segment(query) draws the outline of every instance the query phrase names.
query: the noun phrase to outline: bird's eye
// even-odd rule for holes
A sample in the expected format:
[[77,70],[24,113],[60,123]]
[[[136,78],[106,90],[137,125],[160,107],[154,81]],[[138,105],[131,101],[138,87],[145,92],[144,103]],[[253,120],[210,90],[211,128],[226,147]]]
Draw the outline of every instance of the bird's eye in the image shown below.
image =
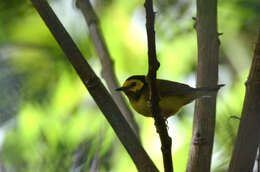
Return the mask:
[[136,82],[134,82],[132,83],[131,84],[132,87],[136,86]]

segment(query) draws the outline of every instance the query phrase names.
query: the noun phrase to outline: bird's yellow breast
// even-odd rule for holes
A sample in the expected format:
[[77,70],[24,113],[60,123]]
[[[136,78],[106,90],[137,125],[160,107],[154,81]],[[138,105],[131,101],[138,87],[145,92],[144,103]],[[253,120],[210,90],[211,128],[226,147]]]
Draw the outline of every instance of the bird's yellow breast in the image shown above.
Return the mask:
[[[164,97],[160,99],[159,103],[159,107],[163,116],[167,118],[168,117],[175,114],[182,106],[190,102],[191,100],[191,99],[187,97],[174,96],[170,96],[168,97]],[[143,95],[141,95],[141,96],[137,101],[135,100],[130,100],[130,102],[133,108],[139,113],[145,116],[152,116],[151,111],[150,107],[149,109],[148,99]]]

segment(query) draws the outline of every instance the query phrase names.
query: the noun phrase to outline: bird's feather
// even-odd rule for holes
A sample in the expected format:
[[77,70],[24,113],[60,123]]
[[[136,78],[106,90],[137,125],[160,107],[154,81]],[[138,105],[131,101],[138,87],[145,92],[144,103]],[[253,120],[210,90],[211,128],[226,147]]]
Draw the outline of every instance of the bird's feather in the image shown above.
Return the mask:
[[193,92],[194,94],[195,89],[185,84],[180,83],[166,80],[157,79],[157,87],[160,87],[159,92],[159,93],[161,97],[178,96],[187,96],[192,94]]

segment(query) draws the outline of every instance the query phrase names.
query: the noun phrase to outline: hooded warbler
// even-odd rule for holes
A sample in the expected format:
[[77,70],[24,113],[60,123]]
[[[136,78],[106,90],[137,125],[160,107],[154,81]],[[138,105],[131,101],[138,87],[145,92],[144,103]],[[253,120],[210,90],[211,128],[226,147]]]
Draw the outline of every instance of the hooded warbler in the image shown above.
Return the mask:
[[[168,117],[173,115],[183,106],[189,103],[198,98],[203,97],[209,97],[212,95],[216,94],[220,87],[225,85],[220,85],[211,88],[209,87],[194,88],[184,84],[167,80],[157,79],[156,82],[158,91],[159,99],[160,97],[159,103],[159,107],[162,114],[164,118],[168,118]],[[128,98],[132,107],[139,113],[143,115],[148,117],[152,116],[151,111],[148,104],[149,96],[149,92],[148,83],[144,75],[135,75],[128,78],[124,83],[122,87],[115,89],[118,91],[123,91]]]

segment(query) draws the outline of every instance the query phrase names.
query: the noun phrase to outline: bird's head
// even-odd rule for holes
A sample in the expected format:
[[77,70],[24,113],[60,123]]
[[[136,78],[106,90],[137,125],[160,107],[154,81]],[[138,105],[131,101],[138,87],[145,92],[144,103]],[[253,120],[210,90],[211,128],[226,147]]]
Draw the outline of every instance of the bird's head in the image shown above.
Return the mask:
[[144,75],[135,75],[130,77],[129,77],[124,83],[122,87],[116,89],[116,91],[122,91],[127,95],[129,99],[134,98],[135,100],[139,99],[141,95],[145,88],[147,88],[147,83]]

